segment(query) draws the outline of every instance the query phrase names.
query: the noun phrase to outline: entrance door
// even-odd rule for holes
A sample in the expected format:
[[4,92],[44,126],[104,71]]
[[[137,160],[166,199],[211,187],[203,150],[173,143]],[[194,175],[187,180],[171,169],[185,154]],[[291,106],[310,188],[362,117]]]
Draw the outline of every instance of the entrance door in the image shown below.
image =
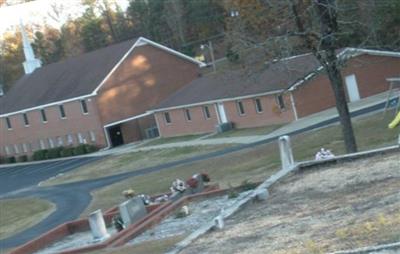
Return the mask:
[[124,144],[124,143],[121,130],[120,125],[116,125],[116,126],[109,127],[108,131],[109,133],[110,140],[112,147],[115,147]]
[[350,102],[353,102],[359,100],[360,98],[358,87],[355,75],[348,75],[350,76],[346,76],[345,80],[346,84],[346,86]]
[[218,112],[220,121],[222,122],[220,123],[226,123],[228,122],[227,119],[223,103],[217,103]]

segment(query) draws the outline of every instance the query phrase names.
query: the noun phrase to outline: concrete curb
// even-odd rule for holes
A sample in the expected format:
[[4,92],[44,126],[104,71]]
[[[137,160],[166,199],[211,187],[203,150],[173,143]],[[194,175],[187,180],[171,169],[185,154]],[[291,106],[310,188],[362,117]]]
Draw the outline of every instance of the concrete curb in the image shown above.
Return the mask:
[[367,254],[372,252],[390,250],[396,250],[400,252],[400,242],[394,242],[396,243],[387,244],[383,245],[371,246],[350,250],[339,251],[328,253],[329,254]]
[[[383,148],[339,156],[335,157],[331,159],[319,161],[306,161],[298,163],[294,165],[290,168],[286,170],[281,170],[271,176],[250,193],[235,203],[230,207],[215,217],[209,222],[190,234],[190,235],[180,242],[176,244],[171,251],[166,252],[166,254],[177,254],[185,248],[189,246],[192,242],[212,229],[215,225],[214,221],[219,217],[222,216],[224,219],[229,217],[237,211],[244,205],[255,198],[261,189],[268,189],[272,185],[290,173],[298,170],[315,166],[327,165],[328,164],[358,159],[379,154],[384,154],[393,152],[400,151],[400,145],[396,145]],[[361,249],[357,252],[336,252],[331,254],[353,254],[351,253],[359,254],[370,253],[368,252],[359,252],[363,250]],[[373,251],[373,247],[371,247],[371,251]],[[399,248],[400,248],[400,243],[398,244]]]

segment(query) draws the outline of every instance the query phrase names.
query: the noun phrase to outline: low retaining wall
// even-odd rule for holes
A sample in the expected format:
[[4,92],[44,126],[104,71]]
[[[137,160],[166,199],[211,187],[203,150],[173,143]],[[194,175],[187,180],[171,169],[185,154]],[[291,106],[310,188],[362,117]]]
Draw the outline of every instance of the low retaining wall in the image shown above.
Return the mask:
[[[156,225],[163,219],[182,206],[186,203],[199,198],[204,198],[217,195],[220,195],[226,192],[226,190],[221,190],[215,185],[213,186],[209,186],[201,193],[184,196],[176,201],[174,202],[168,201],[161,204],[157,204],[146,206],[148,213],[147,215],[136,223],[132,225],[112,236],[103,242],[84,247],[57,252],[59,254],[71,254],[82,253],[102,249],[108,247],[120,246],[142,233],[151,227]],[[76,233],[90,230],[88,219],[84,218],[64,223],[49,231],[43,234],[37,238],[11,251],[10,254],[27,254],[36,252],[44,248],[50,244],[60,240],[69,235]],[[113,207],[103,214],[106,225],[111,225],[113,216],[119,214],[118,207]]]

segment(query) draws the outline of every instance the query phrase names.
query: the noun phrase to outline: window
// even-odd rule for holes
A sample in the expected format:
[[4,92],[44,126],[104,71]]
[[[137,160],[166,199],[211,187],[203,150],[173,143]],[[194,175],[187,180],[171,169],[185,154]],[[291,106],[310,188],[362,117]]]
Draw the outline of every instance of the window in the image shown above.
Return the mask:
[[42,109],[40,110],[41,114],[42,122],[46,123],[47,122],[47,118],[46,113],[44,109]]
[[81,102],[81,109],[83,114],[88,114],[88,110],[86,101],[84,100],[79,101]]
[[237,107],[239,115],[244,115],[245,113],[244,106],[242,102],[243,101],[237,101]]
[[281,110],[285,109],[285,104],[284,99],[282,94],[280,94],[275,97],[276,98],[276,102]]
[[14,146],[14,148],[15,154],[19,154],[20,152],[19,147],[16,143]]
[[64,106],[63,105],[59,105],[60,117],[62,118],[66,118],[66,114],[64,108]]
[[189,109],[185,109],[184,112],[185,110],[185,116],[187,121],[191,121],[192,119],[191,118],[191,114]]
[[73,144],[73,138],[72,134],[68,134],[67,137],[67,143],[69,144]]
[[52,138],[48,138],[49,147],[52,148],[54,148],[55,147],[54,142]]
[[9,117],[6,117],[5,120],[6,120],[6,124],[8,129],[11,130],[12,128],[11,122]]
[[82,144],[86,143],[84,138],[82,134],[80,133],[77,134],[78,141],[81,145]]
[[5,152],[7,156],[11,155],[11,151],[9,147],[7,146],[5,146]]
[[57,140],[57,144],[59,147],[63,146],[64,142],[62,137],[60,136],[56,138]]
[[208,106],[204,106],[203,109],[203,111],[205,119],[209,119],[211,116],[210,117],[210,112]]
[[26,143],[23,143],[22,146],[23,152],[26,153],[28,152],[28,147]]
[[94,132],[95,131],[91,131],[89,132],[90,140],[90,141],[94,143],[95,141],[96,143],[96,136]]
[[43,139],[40,139],[39,142],[40,149],[42,150],[46,148],[45,143]]
[[171,120],[169,112],[165,112],[164,114],[164,118],[166,123],[169,124],[171,123]]
[[23,113],[23,119],[25,126],[29,126],[29,121],[28,117],[26,113]]
[[255,102],[256,112],[259,113],[263,112],[262,103],[261,105],[261,100],[258,98],[257,98],[253,101]]

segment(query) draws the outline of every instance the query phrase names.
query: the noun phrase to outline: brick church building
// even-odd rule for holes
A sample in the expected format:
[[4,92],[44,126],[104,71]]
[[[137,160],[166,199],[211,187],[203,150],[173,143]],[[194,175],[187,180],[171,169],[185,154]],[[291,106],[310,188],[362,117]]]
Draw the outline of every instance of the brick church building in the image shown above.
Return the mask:
[[146,138],[158,136],[158,129],[154,117],[148,110],[155,106],[179,89],[196,78],[203,63],[181,53],[142,37],[134,40],[127,41],[48,65],[42,67],[40,60],[36,59],[25,32],[22,30],[25,59],[24,65],[25,75],[17,81],[11,89],[0,98],[0,157],[30,155],[37,150],[63,146],[74,146],[85,143],[103,147],[111,147]]

